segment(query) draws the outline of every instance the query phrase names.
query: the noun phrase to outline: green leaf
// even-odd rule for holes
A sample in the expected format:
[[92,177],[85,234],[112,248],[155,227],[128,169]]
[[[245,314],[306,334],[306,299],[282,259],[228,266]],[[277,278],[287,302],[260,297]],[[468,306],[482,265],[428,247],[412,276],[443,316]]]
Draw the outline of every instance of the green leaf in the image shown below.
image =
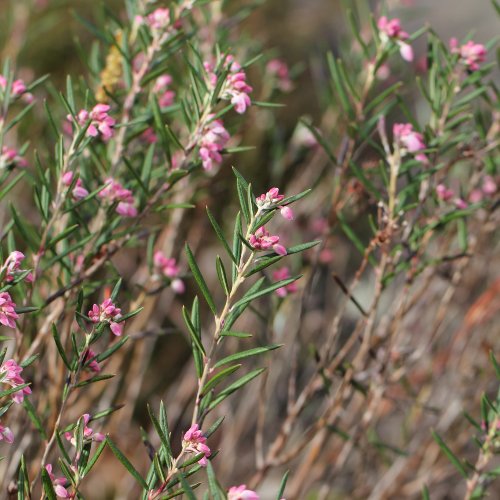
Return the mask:
[[279,487],[278,493],[276,497],[276,500],[280,500],[283,498],[285,489],[289,474],[289,471],[286,471],[284,475],[280,484],[280,489]]
[[83,472],[81,473],[82,477],[85,477],[91,470],[92,469],[102,453],[107,443],[105,439],[104,441],[102,441],[92,457],[88,462]]
[[55,323],[52,323],[52,335],[54,339],[57,349],[62,360],[68,369],[69,370],[71,371],[71,366],[66,356],[66,354],[62,345],[58,331],[56,326]]
[[461,461],[457,458],[439,435],[435,431],[431,431],[432,436],[439,446],[443,452],[458,471],[464,478],[468,478],[468,474],[464,466]]
[[186,242],[185,249],[187,256],[189,266],[194,277],[203,295],[213,314],[217,316],[217,310],[213,299],[211,295],[204,279],[197,264],[193,254],[188,244]]
[[231,260],[237,264],[236,259],[228,243],[223,234],[222,230],[216,220],[213,216],[208,207],[205,207],[210,221],[215,231],[218,238],[223,245]]
[[226,364],[241,360],[253,356],[259,355],[276,349],[282,347],[283,344],[272,344],[267,346],[262,347],[258,347],[232,354],[219,360],[214,366],[214,369],[218,368]]
[[205,385],[202,389],[201,394],[205,394],[208,392],[220,383],[226,378],[230,375],[236,371],[243,365],[238,364],[229,367],[221,371],[212,377]]
[[48,500],[57,500],[57,497],[49,475],[45,468],[43,468],[41,473],[43,489],[45,494],[47,495]]
[[84,387],[86,386],[100,381],[107,380],[114,377],[116,375],[110,374],[101,374],[95,376],[91,378],[78,383],[73,387],[78,388]]
[[111,450],[115,456],[122,464],[128,471],[141,487],[146,490],[149,487],[145,481],[139,473],[125,456],[107,435],[106,441]]
[[168,434],[164,432],[164,430],[161,425],[148,403],[147,407],[150,418],[157,433],[160,439],[162,446],[164,447],[165,453],[170,462],[170,457],[172,457],[172,453],[170,441]]
[[183,318],[187,326],[193,343],[200,352],[205,356],[206,354],[204,347],[192,322],[185,306],[182,306],[182,312]]
[[265,368],[261,368],[252,371],[247,374],[239,379],[235,382],[226,388],[212,401],[208,407],[208,411],[211,411],[213,409],[225,399],[232,394],[258,376],[265,370]]
[[178,476],[185,494],[188,500],[196,500],[196,497],[191,487],[187,482],[185,478],[183,473],[179,471]]
[[248,293],[238,301],[232,306],[233,309],[257,299],[263,296],[271,293],[279,288],[284,287],[298,280],[302,275],[298,276],[279,281],[261,290],[252,293]]
[[240,338],[251,338],[252,336],[252,334],[240,332],[228,331],[223,331],[222,333],[221,331],[221,336],[226,336]]
[[35,408],[31,402],[29,398],[24,398],[23,405],[31,420],[33,424],[40,434],[41,438],[45,440],[47,439],[47,437],[41,421],[37,413]]
[[218,255],[216,258],[216,269],[219,280],[220,283],[227,297],[228,296],[230,295],[230,288],[227,279],[227,277],[223,263],[220,257]]

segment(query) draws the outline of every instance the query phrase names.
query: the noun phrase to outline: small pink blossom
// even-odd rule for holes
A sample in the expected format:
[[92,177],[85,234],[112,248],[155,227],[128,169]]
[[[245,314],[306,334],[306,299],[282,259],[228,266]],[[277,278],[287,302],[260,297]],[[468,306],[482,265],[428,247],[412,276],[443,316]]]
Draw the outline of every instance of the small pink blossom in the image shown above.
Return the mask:
[[386,16],[382,16],[378,21],[377,25],[380,31],[380,35],[383,43],[387,43],[389,40],[393,40],[399,47],[400,53],[403,59],[409,62],[413,60],[414,56],[412,47],[405,41],[409,37],[408,33],[402,30],[400,20],[396,18],[389,20]]
[[[11,89],[11,96],[14,98],[18,98],[22,97],[23,101],[29,104],[34,101],[34,97],[31,93],[27,92],[27,88],[23,80],[17,79],[12,82]],[[7,85],[7,79],[2,75],[0,75],[0,88],[5,92]]]
[[459,55],[459,61],[471,71],[477,71],[480,67],[480,63],[486,61],[487,51],[486,47],[482,44],[476,43],[471,40],[459,47],[458,41],[455,37],[449,40],[451,52]]
[[[218,119],[214,120],[213,119],[204,127],[200,143],[199,155],[202,161],[203,168],[208,171],[212,169],[214,164],[219,166],[222,162],[222,157],[221,153],[230,138],[230,135],[224,127],[222,120]],[[209,115],[208,119],[213,118],[213,115]]]
[[[283,287],[276,289],[276,293],[279,297],[283,298],[289,294],[295,293],[298,290],[296,282],[293,282]],[[290,271],[289,271],[288,267],[284,267],[274,271],[272,275],[275,281],[281,281],[287,279],[291,277]]]
[[428,163],[428,160],[425,154],[418,152],[426,149],[423,136],[421,133],[414,131],[412,124],[408,123],[404,124],[396,123],[393,127],[393,133],[395,142],[398,144],[402,156],[404,156],[408,153],[415,154],[415,159],[424,163]]
[[[97,105],[89,112],[83,108],[77,115],[77,121],[80,126],[84,128],[90,120],[90,124],[87,129],[86,135],[92,137],[97,137],[101,135],[104,141],[108,141],[113,135],[114,131],[115,119],[109,116],[108,113],[110,106],[102,103]],[[71,115],[67,115],[68,121],[73,121],[73,117]]]
[[125,188],[117,181],[111,178],[105,180],[106,185],[99,193],[99,197],[105,200],[110,204],[117,203],[116,212],[121,215],[127,217],[136,217],[138,213],[137,209],[135,206],[135,200],[131,191]]
[[148,127],[140,136],[143,140],[149,144],[153,144],[157,142],[158,138],[152,127]]
[[[82,416],[84,424],[83,435],[84,439],[88,442],[89,441],[101,442],[106,438],[103,434],[98,432],[94,432],[87,424],[89,423],[90,419],[90,414],[85,414]],[[69,441],[70,441],[73,446],[76,446],[76,438],[74,433],[69,432],[65,432],[64,437]]]
[[158,8],[155,10],[146,17],[146,22],[150,28],[154,31],[160,31],[158,32],[165,31],[169,27],[170,23],[170,12],[168,8]]
[[[21,264],[25,257],[23,253],[19,251],[14,251],[10,253],[3,266],[1,267],[0,272],[5,272],[5,278],[8,283],[14,280],[17,274],[22,273],[26,271],[25,269],[21,269]],[[25,278],[25,282],[33,282],[33,276],[30,272]]]
[[441,200],[446,202],[452,199],[455,195],[454,191],[453,190],[448,188],[444,185],[440,184],[436,186],[436,191],[437,197]]
[[250,245],[256,250],[267,250],[272,248],[276,254],[283,256],[287,254],[287,250],[283,245],[279,244],[280,239],[279,236],[271,235],[262,225],[255,233],[250,236],[249,241]]
[[198,424],[193,424],[184,435],[182,439],[182,445],[185,451],[190,452],[194,454],[198,454],[203,453],[204,455],[198,462],[198,464],[204,467],[208,464],[207,457],[210,457],[211,453],[210,448],[206,444],[207,439],[199,428]]
[[228,492],[227,500],[259,500],[260,498],[258,494],[255,491],[247,489],[246,485],[243,484],[239,486],[234,486],[229,489]]
[[[22,378],[21,374],[23,370],[21,366],[17,364],[15,360],[9,359],[2,364],[0,368],[0,381],[9,385],[14,388],[25,384],[25,380]],[[23,388],[18,391],[13,393],[12,398],[14,402],[20,404],[24,399],[25,395],[31,394],[32,392],[29,386]]]
[[160,273],[167,277],[171,278],[176,277],[179,273],[179,268],[174,258],[168,258],[159,250],[155,252],[153,260],[156,269],[158,269]]
[[257,206],[264,209],[268,209],[280,203],[285,197],[284,195],[279,193],[279,188],[273,187],[267,192],[261,195],[256,198],[256,202]]
[[[83,187],[83,183],[79,177],[76,181],[72,191],[72,196],[77,200],[86,198],[89,194],[88,190]],[[73,172],[69,171],[63,175],[62,181],[64,185],[69,187],[72,183],[73,179]]]
[[28,166],[26,159],[19,155],[18,151],[16,149],[10,148],[6,146],[3,146],[1,151],[0,160],[0,169],[8,167],[19,167],[23,168]]
[[290,220],[288,221],[294,220],[294,213],[292,209],[288,206],[284,206],[280,207],[280,213],[285,219]]
[[459,197],[455,198],[454,203],[457,208],[462,210],[467,208],[468,206],[467,202],[461,198],[457,198]]
[[46,464],[45,468],[49,476],[54,488],[56,495],[60,498],[72,498],[65,486],[69,486],[69,481],[64,477],[56,478],[52,471],[53,469],[51,464]]
[[100,367],[96,358],[96,354],[93,350],[89,348],[86,354],[84,359],[84,363],[87,363],[88,360],[92,360],[87,365],[88,368],[92,371],[96,373],[100,372],[101,371],[101,367]]
[[16,328],[15,320],[19,318],[19,317],[15,310],[16,304],[12,300],[11,295],[7,292],[0,292],[0,323],[11,328]]
[[185,291],[185,286],[184,282],[181,279],[177,278],[173,280],[172,281],[170,285],[175,294],[179,294],[179,295],[184,293]]
[[167,107],[172,105],[174,101],[175,96],[175,92],[167,88],[172,82],[172,78],[169,74],[164,74],[157,78],[155,83],[153,87],[153,92],[158,95],[158,102],[161,107]]
[[115,322],[122,317],[121,313],[121,309],[115,306],[111,298],[109,298],[100,304],[101,305],[94,304],[88,314],[89,319],[94,323],[106,322],[108,323],[113,334],[117,336],[122,336],[124,322]]
[[6,427],[1,424],[0,425],[0,441],[4,440],[9,444],[13,443],[14,439],[14,435],[10,428]]
[[493,177],[489,175],[487,175],[483,178],[482,185],[482,189],[483,193],[487,195],[491,195],[495,194],[498,188],[496,183]]
[[279,59],[272,59],[267,63],[266,68],[267,73],[273,76],[277,79],[277,87],[283,92],[289,92],[293,89],[293,85],[289,75],[289,69],[286,63]]

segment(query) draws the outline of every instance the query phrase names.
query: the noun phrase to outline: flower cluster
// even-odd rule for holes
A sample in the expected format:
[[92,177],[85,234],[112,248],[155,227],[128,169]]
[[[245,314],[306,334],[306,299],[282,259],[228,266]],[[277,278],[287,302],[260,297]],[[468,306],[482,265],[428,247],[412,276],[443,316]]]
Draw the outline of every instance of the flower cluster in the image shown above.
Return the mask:
[[394,41],[399,47],[400,54],[403,59],[409,62],[413,61],[414,56],[412,47],[406,41],[409,37],[408,33],[402,30],[400,20],[396,18],[389,20],[386,16],[382,16],[378,21],[377,25],[380,32],[380,36],[383,43],[385,44],[390,40]]
[[104,322],[108,323],[113,334],[117,336],[121,336],[123,331],[124,322],[116,322],[122,317],[121,313],[121,309],[115,306],[111,298],[108,298],[99,305],[93,303],[92,309],[88,313],[89,319],[94,323]]
[[160,250],[155,252],[153,260],[155,271],[154,278],[164,277],[171,280],[170,285],[175,293],[182,294],[185,290],[184,282],[180,279],[178,277],[180,270],[175,259],[166,257]]
[[[21,268],[21,264],[25,257],[23,253],[19,251],[14,251],[10,253],[2,267],[0,269],[0,274],[5,273],[5,280],[9,282],[13,281],[17,275],[26,272],[27,270]],[[33,276],[31,272],[24,278],[26,282],[33,282]]]
[[247,489],[246,485],[243,484],[239,486],[235,486],[231,487],[228,491],[227,500],[259,500],[259,495],[255,491]]
[[283,92],[289,92],[293,89],[293,85],[289,73],[289,69],[286,63],[279,59],[272,59],[267,63],[266,68],[266,72],[271,76],[275,78],[277,88]]
[[[114,131],[115,119],[109,116],[108,113],[110,106],[102,103],[95,106],[90,112],[84,109],[80,110],[77,116],[77,121],[80,126],[84,128],[90,120],[90,124],[87,129],[86,134],[91,137],[97,137],[101,135],[104,141],[108,141],[113,135]],[[73,121],[73,117],[71,115],[67,115],[68,121]]]
[[[88,425],[91,418],[89,413],[82,416],[84,425],[83,433],[83,437],[87,442],[92,441],[101,442],[106,438],[103,434],[98,432],[94,432]],[[76,447],[76,438],[74,434],[70,432],[65,432],[64,436],[67,440],[71,442],[72,445]]]
[[28,167],[28,162],[21,156],[20,156],[17,150],[3,145],[0,156],[0,169],[11,167]]
[[483,179],[479,188],[472,190],[469,195],[469,199],[471,203],[477,203],[483,200],[483,197],[491,197],[497,192],[498,188],[497,184],[492,176],[486,174]]
[[404,156],[409,153],[415,153],[415,159],[423,163],[428,163],[428,160],[425,154],[418,152],[426,149],[426,145],[422,134],[413,130],[413,125],[409,123],[403,124],[397,123],[393,125],[393,130],[394,140],[400,151],[401,156]]
[[470,71],[476,71],[480,68],[480,64],[486,60],[487,50],[483,44],[476,43],[471,40],[460,47],[457,38],[452,38],[450,41],[450,46],[451,52],[459,55],[460,62]]
[[145,22],[150,28],[154,32],[163,32],[169,27],[170,23],[170,12],[168,8],[157,8],[145,18]]
[[294,214],[292,210],[289,206],[279,206],[279,203],[286,197],[279,193],[279,188],[273,187],[267,192],[261,195],[256,198],[256,202],[257,206],[263,209],[270,209],[276,206],[280,207],[280,212],[283,217],[288,220],[294,220]]
[[158,102],[161,107],[167,107],[172,105],[174,101],[175,96],[175,92],[167,87],[172,83],[172,78],[169,74],[164,74],[157,78],[153,87],[153,91],[158,97]]
[[[72,190],[72,196],[77,200],[79,200],[87,197],[89,194],[88,190],[83,187],[83,183],[79,177],[76,181]],[[72,185],[74,174],[70,171],[64,174],[62,178],[63,184],[68,187]]]
[[138,213],[132,191],[125,188],[117,181],[109,177],[105,182],[106,186],[99,192],[99,197],[105,200],[109,203],[112,204],[117,202],[116,212],[125,217],[135,217]]
[[[23,370],[23,368],[17,364],[15,360],[9,359],[0,366],[0,381],[9,385],[14,388],[24,385],[25,381],[20,375]],[[25,395],[31,394],[31,390],[30,387],[25,387],[11,394],[14,402],[19,404],[23,402]]]
[[250,245],[256,250],[267,250],[272,248],[275,253],[279,255],[284,256],[288,253],[285,247],[279,243],[280,237],[276,235],[272,235],[262,226],[255,231],[255,233],[250,236],[249,241]]
[[207,439],[199,428],[198,424],[193,424],[184,435],[182,439],[182,446],[185,451],[190,452],[194,454],[198,454],[203,453],[204,455],[198,462],[198,464],[204,467],[208,464],[207,457],[211,456],[211,450],[206,444]]
[[[298,291],[296,282],[294,282],[283,287],[276,289],[276,294],[281,298],[285,298],[288,294],[292,294]],[[284,267],[273,271],[272,276],[275,281],[281,281],[287,279],[291,277],[290,271],[289,271],[288,267]]]
[[19,317],[15,310],[16,305],[8,292],[0,292],[0,323],[11,328],[16,328],[15,319],[16,321]]
[[[246,83],[246,74],[239,63],[237,63],[232,55],[228,55],[225,59],[224,64],[229,73],[220,91],[220,97],[230,101],[234,106],[235,111],[242,115],[251,104],[250,98],[248,94],[252,92],[253,88]],[[217,77],[214,71],[214,67],[212,63],[205,61],[204,66],[208,76],[209,83],[214,87],[217,85]]]
[[464,200],[460,198],[455,196],[455,192],[451,189],[442,184],[436,185],[436,194],[439,199],[445,202],[453,201],[453,202],[457,208],[462,209],[466,208],[467,204]]
[[199,155],[202,161],[203,168],[208,171],[212,169],[214,164],[219,166],[222,162],[222,158],[221,153],[230,138],[230,135],[224,127],[222,120],[218,119],[213,119],[213,114],[208,116],[209,122],[204,126],[200,143]]
[[[29,104],[34,101],[34,97],[31,93],[27,92],[27,87],[23,80],[17,79],[12,82],[11,91],[11,97],[16,99],[21,97],[27,104]],[[2,75],[0,75],[0,88],[5,93],[7,86],[7,79]]]
[[52,471],[52,465],[48,463],[45,467],[54,488],[54,491],[59,498],[71,498],[71,496],[67,489],[69,485],[69,481],[64,477],[56,478]]

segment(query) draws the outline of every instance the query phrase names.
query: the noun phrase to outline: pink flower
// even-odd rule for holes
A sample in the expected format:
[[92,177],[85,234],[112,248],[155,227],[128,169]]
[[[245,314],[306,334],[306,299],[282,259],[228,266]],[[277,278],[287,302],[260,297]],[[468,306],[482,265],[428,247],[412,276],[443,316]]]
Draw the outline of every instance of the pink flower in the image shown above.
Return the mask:
[[[297,292],[298,289],[295,281],[283,287],[276,289],[276,293],[279,297],[283,298],[289,294]],[[291,277],[290,271],[289,271],[288,267],[283,267],[273,272],[273,279],[276,281],[281,281],[287,279]]]
[[467,208],[468,206],[467,202],[466,202],[462,199],[457,197],[456,199],[455,197],[454,203],[457,208],[462,210]]
[[[102,442],[106,437],[101,433],[95,432],[87,425],[91,419],[90,414],[85,414],[82,416],[84,424],[83,434],[84,440],[88,441]],[[76,446],[76,437],[70,432],[65,432],[65,438],[70,441],[73,446]]]
[[458,42],[456,38],[452,38],[450,41],[450,48],[452,53],[459,54],[459,61],[471,71],[475,71],[480,68],[480,64],[486,60],[487,50],[483,44],[476,43],[471,40],[459,47]]
[[176,278],[180,271],[175,259],[173,258],[168,258],[159,250],[155,252],[153,260],[155,271],[154,278],[157,279],[161,276],[171,279],[170,285],[173,291],[178,294],[182,294],[185,290],[185,286],[182,280]]
[[11,295],[7,292],[0,292],[0,323],[11,328],[16,328],[15,320],[19,318],[19,317],[15,310],[16,304],[12,300]]
[[482,185],[482,189],[483,193],[487,195],[491,195],[495,194],[497,190],[497,186],[495,181],[493,177],[489,175],[487,175],[483,178]]
[[152,127],[148,127],[141,135],[141,138],[146,142],[150,144],[156,143],[158,139]]
[[280,239],[279,236],[271,235],[262,225],[255,233],[250,236],[249,241],[250,245],[256,250],[267,250],[271,248],[279,255],[283,256],[287,254],[287,250],[283,245],[279,244]]
[[268,209],[278,204],[286,197],[279,193],[279,188],[274,187],[264,194],[262,194],[256,198],[256,205],[264,209]]
[[[24,369],[16,363],[14,359],[9,359],[2,364],[0,368],[0,381],[8,384],[12,387],[17,387],[26,383],[20,374]],[[20,404],[24,399],[25,395],[28,395],[32,393],[30,387],[25,387],[12,394],[12,398],[14,402]]]
[[[113,136],[114,130],[113,128],[116,122],[113,118],[108,115],[110,106],[102,103],[97,105],[89,112],[83,108],[77,115],[77,122],[82,127],[86,126],[90,119],[90,124],[87,129],[86,136],[97,137],[101,135],[104,141],[108,141]],[[68,121],[73,121],[73,117],[71,115],[67,115]]]
[[180,279],[176,279],[172,280],[171,285],[170,285],[175,294],[183,294],[185,291],[185,286],[184,282]]
[[18,151],[12,148],[6,147],[8,146],[3,146],[1,151],[0,160],[0,169],[10,167],[28,167],[28,162],[24,158],[19,155]]
[[[21,269],[21,262],[24,260],[25,256],[22,252],[18,251],[13,251],[9,255],[4,264],[0,270],[0,272],[5,272],[5,278],[8,283],[14,280],[17,274],[22,273],[26,271],[25,269]],[[33,282],[33,276],[31,272],[25,277],[25,281],[29,282]]]
[[84,359],[84,363],[87,363],[88,360],[92,360],[87,366],[90,370],[96,373],[100,372],[101,371],[101,367],[100,367],[96,358],[96,354],[93,350],[89,348],[86,354]]
[[167,107],[172,105],[174,101],[175,96],[175,92],[167,88],[172,82],[172,78],[169,74],[165,74],[158,77],[153,88],[153,92],[159,96],[158,100],[160,107]]
[[190,452],[194,454],[198,454],[203,453],[204,455],[198,462],[198,464],[204,467],[208,463],[207,459],[211,454],[211,450],[206,444],[207,439],[199,428],[198,424],[193,424],[184,435],[182,439],[182,445],[184,450]]
[[[31,93],[27,92],[27,88],[23,80],[17,79],[12,82],[11,89],[11,97],[16,98],[22,97],[22,98],[28,105],[35,99]],[[7,79],[2,75],[0,75],[0,88],[5,92],[7,85]]]
[[442,184],[439,184],[436,188],[436,192],[437,196],[440,200],[445,201],[445,202],[451,200],[454,196],[455,194],[453,190],[448,188]]
[[14,440],[14,435],[9,427],[6,427],[1,424],[0,425],[0,441],[4,440],[8,443],[11,444]]
[[101,305],[94,304],[88,314],[89,319],[94,323],[104,322],[108,323],[113,334],[117,336],[122,336],[124,322],[115,322],[122,317],[121,313],[121,309],[115,306],[111,298],[109,298],[100,304]]
[[146,21],[150,28],[154,31],[165,31],[168,27],[170,23],[170,12],[168,8],[158,8],[147,16]]
[[69,481],[64,477],[56,478],[52,471],[52,464],[46,464],[45,468],[52,482],[56,495],[60,498],[72,498],[65,486],[69,486]]
[[259,500],[259,495],[255,491],[247,489],[245,484],[238,486],[234,486],[229,489],[228,492],[227,500]]
[[[219,165],[222,163],[222,157],[221,153],[230,138],[229,134],[225,128],[224,128],[222,120],[216,119],[217,120],[212,120],[204,127],[200,144],[199,155],[202,161],[203,168],[206,170],[211,170],[214,164]],[[210,120],[215,115],[209,115],[208,119]]]
[[119,214],[126,217],[136,217],[138,212],[134,204],[135,200],[131,191],[125,188],[117,181],[111,178],[105,180],[106,185],[99,193],[99,197],[111,204],[119,202],[115,210]]
[[[224,83],[221,88],[220,93],[221,99],[230,100],[238,114],[243,114],[252,103],[248,94],[252,92],[253,88],[246,83],[246,74],[239,64],[235,61],[233,56],[229,55],[224,59],[224,67],[230,71]],[[204,66],[208,76],[208,83],[214,88],[217,83],[217,76],[214,72],[214,68],[212,63],[205,61]]]
[[288,206],[282,206],[280,209],[280,214],[286,219],[292,221],[290,220],[294,220],[294,214],[292,209]]
[[413,125],[409,123],[403,124],[397,123],[393,125],[393,133],[395,142],[398,144],[402,156],[404,156],[408,153],[417,153],[414,158],[423,163],[428,163],[428,160],[425,154],[418,152],[425,149],[426,149],[422,134],[413,130]]
[[[83,187],[83,184],[80,178],[78,178],[73,188],[72,192],[72,196],[77,200],[81,199],[86,198],[89,194],[88,190]],[[72,184],[73,178],[73,172],[69,171],[64,174],[62,180],[63,184],[68,187]]]
[[266,67],[266,71],[277,79],[277,87],[283,92],[288,92],[292,90],[293,86],[292,82],[289,76],[289,70],[287,64],[283,61],[279,59],[272,59],[267,63]]
[[405,60],[411,62],[414,57],[412,46],[405,42],[405,41],[409,36],[407,32],[403,31],[401,27],[400,20],[396,18],[389,20],[386,16],[382,16],[379,20],[377,24],[380,31],[380,35],[383,43],[387,43],[390,39],[396,42],[399,47],[401,56]]

